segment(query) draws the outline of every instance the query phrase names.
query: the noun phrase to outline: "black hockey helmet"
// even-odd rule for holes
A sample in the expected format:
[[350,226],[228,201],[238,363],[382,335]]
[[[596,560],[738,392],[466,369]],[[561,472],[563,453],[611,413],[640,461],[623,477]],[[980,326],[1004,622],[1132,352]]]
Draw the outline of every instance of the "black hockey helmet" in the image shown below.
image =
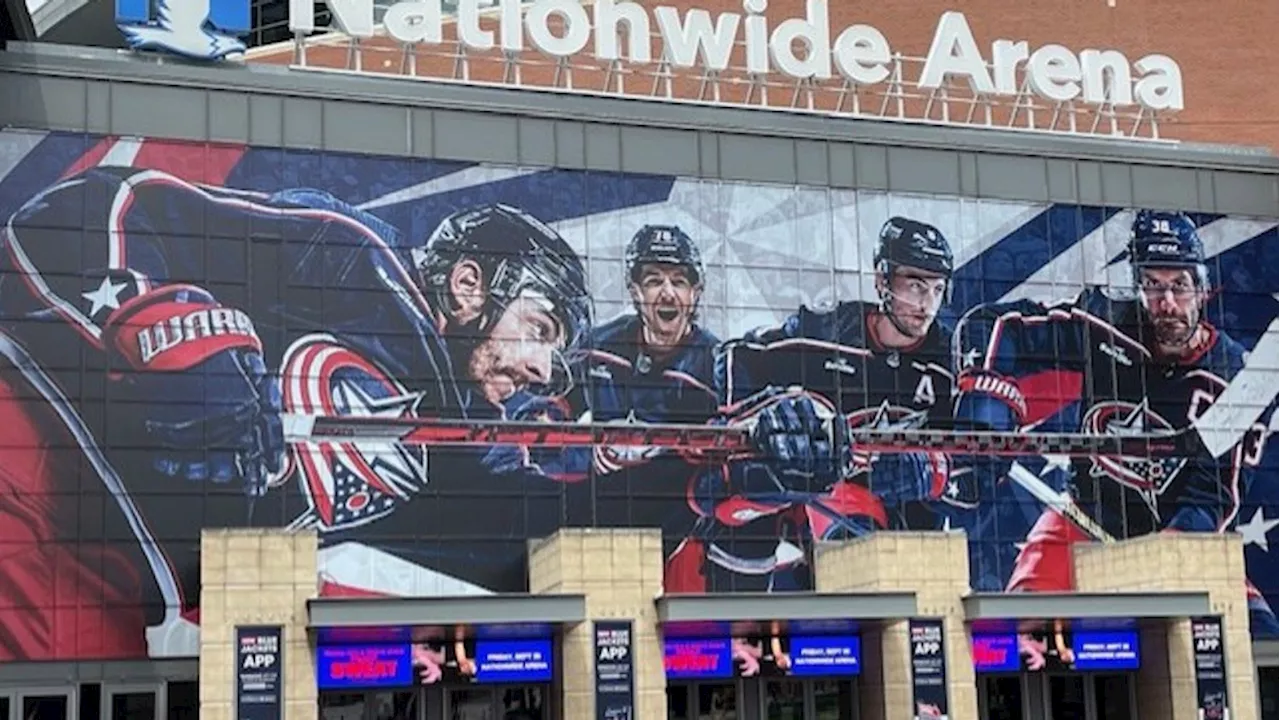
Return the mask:
[[942,233],[934,226],[895,215],[881,227],[874,261],[877,272],[890,276],[895,266],[911,267],[940,274],[950,282],[954,269],[954,258],[950,245]]
[[939,274],[945,279],[946,285],[943,302],[950,302],[952,287],[951,281],[954,269],[954,258],[948,241],[936,227],[922,222],[894,215],[880,229],[874,261],[876,272],[884,278],[884,286],[880,293],[882,312],[901,332],[908,333],[892,310],[892,295],[889,284],[896,267],[909,267]]
[[441,222],[423,246],[413,251],[414,260],[426,293],[439,308],[447,308],[452,302],[448,289],[448,278],[455,264],[467,258],[481,267],[489,291],[482,324],[487,324],[496,319],[507,305],[525,293],[533,292],[547,298],[566,335],[566,351],[578,347],[591,329],[591,302],[582,261],[565,240],[551,228],[527,212],[502,204],[491,204],[454,212]]
[[664,264],[684,267],[689,275],[690,282],[695,285],[701,284],[704,276],[704,269],[699,250],[689,235],[676,225],[644,225],[633,237],[626,248],[625,261],[627,275],[631,282],[638,282],[640,269],[645,264]]
[[1139,210],[1132,225],[1127,255],[1133,268],[1135,284],[1140,282],[1140,269],[1154,267],[1191,269],[1200,288],[1207,287],[1208,281],[1204,247],[1194,221],[1184,213],[1147,210]]

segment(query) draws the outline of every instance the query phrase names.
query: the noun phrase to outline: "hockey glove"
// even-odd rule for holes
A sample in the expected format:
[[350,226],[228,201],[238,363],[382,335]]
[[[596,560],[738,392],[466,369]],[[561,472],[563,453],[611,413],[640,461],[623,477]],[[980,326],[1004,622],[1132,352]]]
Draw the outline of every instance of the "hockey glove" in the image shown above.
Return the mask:
[[833,482],[838,478],[837,453],[833,446],[831,421],[835,413],[821,398],[797,389],[784,390],[770,386],[732,407],[726,421],[731,425],[745,425],[750,428],[752,444],[773,472],[779,475]]
[[269,475],[281,471],[285,448],[280,415],[282,408],[278,383],[265,366],[261,343],[250,319],[244,312],[220,306],[209,293],[191,286],[169,286],[135,298],[111,314],[103,330],[103,344],[110,355],[113,373],[137,405],[145,446],[155,449],[151,465],[163,475],[223,484],[236,479],[244,481],[247,493],[254,497],[265,494]]

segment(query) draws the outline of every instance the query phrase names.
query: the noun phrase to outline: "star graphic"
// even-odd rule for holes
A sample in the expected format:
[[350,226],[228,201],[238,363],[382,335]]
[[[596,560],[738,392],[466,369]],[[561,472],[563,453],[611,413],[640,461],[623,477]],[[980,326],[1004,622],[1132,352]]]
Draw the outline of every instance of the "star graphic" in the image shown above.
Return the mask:
[[1055,454],[1047,454],[1043,456],[1046,461],[1045,465],[1041,470],[1039,474],[1041,478],[1056,470],[1070,470],[1072,463],[1070,456]]
[[[415,449],[382,440],[365,440],[357,439],[349,442],[369,463],[371,468],[382,471],[379,477],[388,483],[388,489],[403,498],[427,485],[427,457]],[[333,397],[336,405],[345,410],[344,414],[360,417],[399,418],[413,415],[424,393],[408,393],[379,398],[374,398],[359,384],[347,381],[338,381],[333,388]]]
[[976,363],[980,353],[977,348],[972,348],[962,354],[962,367],[965,368],[973,367]]
[[116,309],[120,308],[119,295],[127,286],[123,283],[113,283],[109,277],[104,277],[98,288],[93,291],[82,293],[82,297],[91,302],[91,307],[88,317],[93,318],[104,308]]
[[909,430],[921,428],[927,418],[927,411],[909,411],[896,420],[891,417],[894,408],[887,399],[881,403],[872,419],[867,425],[871,428],[877,430]]
[[1266,535],[1280,524],[1280,518],[1266,520],[1263,508],[1257,508],[1248,523],[1238,524],[1236,529],[1242,536],[1246,546],[1253,544],[1259,546],[1265,552],[1269,552],[1269,543]]
[[1148,410],[1145,398],[1142,403],[1135,405],[1129,414],[1122,419],[1113,420],[1106,425],[1106,434],[1114,436],[1138,436],[1147,432],[1147,426],[1146,419]]

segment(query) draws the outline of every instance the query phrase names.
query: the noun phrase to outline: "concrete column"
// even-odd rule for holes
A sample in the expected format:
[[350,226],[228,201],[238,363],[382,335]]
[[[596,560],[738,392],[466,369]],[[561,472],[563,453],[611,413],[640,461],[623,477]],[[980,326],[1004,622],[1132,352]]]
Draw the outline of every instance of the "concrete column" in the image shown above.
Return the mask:
[[[969,589],[967,541],[963,533],[883,531],[856,540],[818,544],[815,562],[817,592],[916,592],[919,617],[940,617],[944,621],[950,716],[954,720],[978,720],[976,681],[972,660],[971,646],[962,602]],[[911,654],[908,618],[886,622],[878,632],[867,635],[880,649],[879,683],[883,689],[882,698],[866,696],[878,693],[863,693],[862,706],[864,720],[887,720],[915,716],[912,695]],[[869,664],[863,670],[869,674],[876,669]]]
[[[1257,718],[1257,700],[1246,594],[1243,545],[1239,534],[1167,534],[1149,535],[1114,543],[1092,543],[1073,546],[1073,560],[1077,589],[1082,592],[1139,591],[1208,591],[1212,615],[1222,615],[1232,718]],[[1177,720],[1196,720],[1196,706],[1193,649],[1189,619],[1182,618],[1145,630],[1142,635],[1144,661],[1137,682],[1141,708],[1159,708],[1152,715]]]
[[317,690],[312,650],[307,633],[307,600],[317,596],[317,537],[314,531],[291,533],[276,529],[203,530],[201,537],[201,568],[200,717],[204,720],[229,720],[234,714],[236,650],[233,646],[236,625],[283,625],[284,693],[284,720],[310,720],[317,717]]
[[667,712],[662,645],[658,628],[655,601],[663,586],[663,556],[660,530],[622,529],[562,529],[550,537],[529,542],[530,593],[585,594],[588,621],[565,632],[562,648],[563,687],[563,717],[569,720],[595,718],[593,619],[628,619],[633,621],[633,645],[637,720],[666,720]]

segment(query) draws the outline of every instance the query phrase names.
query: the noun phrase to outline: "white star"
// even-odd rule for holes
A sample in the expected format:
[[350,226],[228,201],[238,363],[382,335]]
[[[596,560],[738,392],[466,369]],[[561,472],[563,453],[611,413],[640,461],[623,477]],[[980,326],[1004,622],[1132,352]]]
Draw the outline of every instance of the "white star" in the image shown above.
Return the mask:
[[1280,518],[1269,520],[1265,519],[1263,508],[1257,508],[1248,523],[1237,525],[1237,530],[1242,536],[1246,546],[1253,544],[1257,545],[1265,552],[1269,552],[1269,544],[1266,535],[1280,524]]
[[1042,478],[1054,470],[1071,470],[1072,461],[1069,456],[1056,454],[1047,454],[1043,456],[1047,462],[1038,475]]
[[962,354],[962,367],[965,368],[974,367],[979,356],[979,351],[976,347],[971,349]]
[[94,317],[104,308],[116,309],[120,308],[119,295],[127,286],[123,283],[112,283],[110,277],[104,277],[98,288],[94,291],[82,293],[82,297],[90,301],[92,305],[89,314],[90,318]]

